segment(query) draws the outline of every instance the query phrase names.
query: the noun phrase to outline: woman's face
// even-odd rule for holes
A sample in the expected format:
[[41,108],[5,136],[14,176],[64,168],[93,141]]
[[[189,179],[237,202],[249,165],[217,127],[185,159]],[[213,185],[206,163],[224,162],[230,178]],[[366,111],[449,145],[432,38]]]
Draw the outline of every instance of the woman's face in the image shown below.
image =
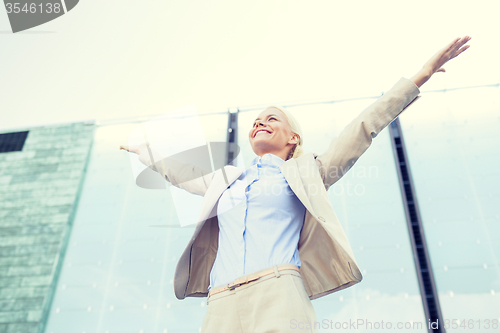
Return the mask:
[[277,109],[273,108],[269,108],[261,112],[254,122],[253,126],[249,132],[249,140],[253,150],[257,155],[261,156],[267,153],[272,153],[286,160],[288,153],[293,146],[297,143],[299,139],[298,135],[293,133],[286,117],[284,113]]

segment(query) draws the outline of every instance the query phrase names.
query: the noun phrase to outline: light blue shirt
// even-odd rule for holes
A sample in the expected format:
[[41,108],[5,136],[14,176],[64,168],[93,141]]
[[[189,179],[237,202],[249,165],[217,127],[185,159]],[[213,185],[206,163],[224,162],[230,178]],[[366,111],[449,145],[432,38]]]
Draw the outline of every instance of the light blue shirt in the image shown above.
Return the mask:
[[305,216],[305,208],[289,186],[279,168],[286,161],[273,154],[267,154],[254,159],[251,167],[245,170],[242,174],[221,196],[218,203],[218,222],[219,226],[218,251],[210,275],[210,285],[208,289],[227,284],[240,277],[278,264],[290,263],[300,267],[301,263],[298,250],[298,243]]

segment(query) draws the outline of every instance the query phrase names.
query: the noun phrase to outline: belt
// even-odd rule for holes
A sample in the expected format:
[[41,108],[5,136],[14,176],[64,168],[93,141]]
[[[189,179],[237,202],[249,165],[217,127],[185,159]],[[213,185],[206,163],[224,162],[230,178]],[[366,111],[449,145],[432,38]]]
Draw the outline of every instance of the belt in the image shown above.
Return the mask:
[[253,274],[247,275],[237,279],[230,283],[225,286],[214,288],[211,289],[208,294],[208,297],[227,290],[232,290],[241,285],[257,280],[262,277],[284,270],[294,270],[300,272],[299,268],[292,264],[283,264],[271,267],[257,272]]

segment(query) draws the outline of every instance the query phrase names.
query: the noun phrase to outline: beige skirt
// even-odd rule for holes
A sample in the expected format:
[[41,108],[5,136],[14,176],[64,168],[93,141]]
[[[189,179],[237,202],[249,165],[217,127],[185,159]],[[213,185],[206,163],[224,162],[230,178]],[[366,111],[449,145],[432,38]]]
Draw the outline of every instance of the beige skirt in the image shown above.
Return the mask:
[[315,328],[316,316],[313,307],[305,289],[300,273],[294,270],[287,269],[278,271],[237,287],[231,290],[226,290],[207,297],[207,312],[202,325],[201,333],[260,333],[283,332],[317,332]]

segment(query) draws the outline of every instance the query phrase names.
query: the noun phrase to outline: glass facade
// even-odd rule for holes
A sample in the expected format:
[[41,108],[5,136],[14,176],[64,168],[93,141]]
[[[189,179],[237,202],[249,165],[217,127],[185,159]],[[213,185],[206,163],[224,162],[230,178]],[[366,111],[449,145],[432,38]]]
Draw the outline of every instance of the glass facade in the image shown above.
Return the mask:
[[[182,227],[178,217],[195,209],[193,203],[202,198],[193,196],[185,201],[168,183],[166,190],[145,189],[136,185],[134,175],[137,166],[129,153],[118,149],[139,123],[99,125],[96,130],[90,161],[67,252],[45,331],[51,333],[92,332],[199,332],[206,310],[206,298],[187,298],[179,302],[173,293],[173,277],[177,262],[194,230],[193,225]],[[474,332],[485,329],[486,321],[498,320],[500,280],[500,218],[499,211],[500,118],[499,87],[426,94],[403,113],[400,119],[442,311],[444,319],[475,320]],[[346,289],[312,301],[322,331],[339,330],[343,324],[342,332],[380,332],[386,330],[411,329],[413,333],[428,331],[425,317],[389,132],[387,127],[374,139],[372,144],[350,171],[329,190],[328,195],[346,233],[363,276],[362,282]],[[375,99],[360,99],[335,103],[288,107],[302,126],[305,151],[322,154],[344,127]],[[236,160],[237,167],[249,166],[255,156],[248,142],[248,133],[254,120],[261,110],[239,112],[237,138],[241,151]],[[199,118],[207,141],[226,141],[227,114],[204,115]],[[357,329],[352,328],[351,322],[357,322]]]
[[[190,209],[189,202],[185,202],[183,208],[174,204],[170,185],[166,190],[145,189],[138,187],[135,182],[130,154],[123,150],[119,150],[119,146],[127,143],[128,136],[140,124],[129,123],[97,127],[88,169],[65,259],[47,323],[46,332],[52,333],[110,332],[198,332],[206,311],[206,298],[190,298],[180,301],[174,296],[173,279],[176,263],[194,230],[192,225],[181,227],[175,211]],[[207,141],[226,141],[227,114],[199,117]]]
[[493,330],[495,319],[499,330],[500,286],[500,189],[500,90],[498,86],[426,94],[409,112],[404,112],[400,118],[424,229],[444,320],[449,324],[448,332],[459,331],[465,327],[475,332]]

